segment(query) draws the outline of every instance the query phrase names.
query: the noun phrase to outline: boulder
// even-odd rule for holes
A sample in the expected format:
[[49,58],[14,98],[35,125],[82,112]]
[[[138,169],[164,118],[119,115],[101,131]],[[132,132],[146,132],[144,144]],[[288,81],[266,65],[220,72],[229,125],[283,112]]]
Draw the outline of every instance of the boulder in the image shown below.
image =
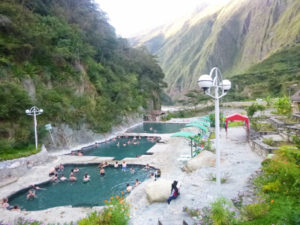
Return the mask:
[[167,201],[167,200],[170,195],[172,182],[173,181],[160,178],[159,179],[148,184],[145,189],[148,201],[151,203],[156,202],[163,202]]
[[205,167],[214,167],[216,164],[216,155],[213,153],[209,151],[204,150],[198,155],[196,157],[189,160],[184,168],[184,170],[188,172],[192,172],[200,168]]

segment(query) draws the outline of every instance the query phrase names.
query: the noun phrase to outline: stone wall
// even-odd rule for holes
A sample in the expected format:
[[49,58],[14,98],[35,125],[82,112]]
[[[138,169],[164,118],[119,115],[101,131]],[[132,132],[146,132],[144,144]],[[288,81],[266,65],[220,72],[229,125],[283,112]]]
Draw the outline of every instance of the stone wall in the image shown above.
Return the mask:
[[30,169],[34,166],[42,164],[48,160],[49,156],[45,146],[42,146],[42,150],[38,153],[30,156],[11,160],[4,161],[0,162],[0,181],[4,180],[6,178],[14,178],[16,179],[24,174]]
[[101,142],[111,138],[117,134],[120,134],[126,131],[130,127],[138,124],[143,122],[142,116],[140,114],[136,114],[127,117],[123,119],[123,123],[117,126],[113,127],[111,131],[107,133],[96,133],[89,129],[85,124],[81,125],[78,129],[71,128],[68,124],[60,124],[53,127],[52,133],[54,144],[50,138],[49,134],[49,138],[45,144],[48,151],[55,150],[64,150],[79,149],[85,146],[95,144],[95,142]]
[[267,157],[267,155],[272,153],[275,150],[279,148],[275,147],[272,147],[263,143],[262,141],[258,139],[259,140],[255,139],[257,140],[250,140],[249,142],[250,148],[251,146],[252,151],[256,152],[257,154],[263,157]]

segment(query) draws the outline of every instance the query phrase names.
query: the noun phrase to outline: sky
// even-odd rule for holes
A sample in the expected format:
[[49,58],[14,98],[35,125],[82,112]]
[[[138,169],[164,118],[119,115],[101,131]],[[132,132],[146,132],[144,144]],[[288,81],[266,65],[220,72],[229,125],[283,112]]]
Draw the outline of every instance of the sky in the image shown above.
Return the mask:
[[[102,10],[107,13],[108,18],[111,25],[116,29],[116,33],[121,36],[125,38],[133,36],[142,32],[158,26],[169,23],[181,17],[182,17],[196,9],[197,5],[198,5],[205,0],[96,0]],[[209,0],[215,2],[223,2],[229,0]]]

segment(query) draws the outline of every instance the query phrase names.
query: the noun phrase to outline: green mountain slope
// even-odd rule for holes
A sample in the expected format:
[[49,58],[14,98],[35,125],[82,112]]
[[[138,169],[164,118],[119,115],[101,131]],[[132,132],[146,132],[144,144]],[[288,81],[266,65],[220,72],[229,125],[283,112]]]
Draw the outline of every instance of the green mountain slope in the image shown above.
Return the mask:
[[148,107],[150,101],[153,108],[160,108],[158,96],[165,85],[163,81],[164,75],[155,58],[144,49],[134,49],[129,47],[127,40],[117,37],[112,26],[107,21],[105,14],[90,0],[50,0],[37,0],[33,1],[25,0],[1,0],[0,5],[0,150],[27,145],[33,136],[30,130],[32,119],[25,115],[25,110],[34,105],[44,109],[43,115],[38,117],[40,128],[47,123],[57,124],[64,123],[78,130],[82,124],[96,132],[108,131],[112,126],[121,122],[124,115],[137,112],[140,107]]
[[[245,72],[247,69],[269,57],[276,52],[300,41],[300,1],[294,0],[235,0],[220,9],[208,12],[204,10],[188,19],[180,30],[168,37],[164,36],[165,31],[159,33],[162,43],[156,43],[156,48],[154,53],[158,55],[162,67],[166,75],[165,79],[168,84],[168,93],[174,98],[181,96],[189,90],[195,88],[199,75],[209,72],[212,67],[217,66],[220,68],[224,75],[228,77]],[[157,42],[157,37],[150,37],[144,44],[151,47],[152,40]],[[157,50],[157,46],[162,46],[158,49]]]
[[249,68],[245,73],[231,77],[231,80],[234,84],[231,91],[228,93],[228,97],[232,99],[237,100],[247,98],[252,98],[254,99],[258,97],[276,96],[289,94],[295,91],[294,87],[300,86],[300,44],[295,45],[287,47],[275,53],[266,59],[259,63]]

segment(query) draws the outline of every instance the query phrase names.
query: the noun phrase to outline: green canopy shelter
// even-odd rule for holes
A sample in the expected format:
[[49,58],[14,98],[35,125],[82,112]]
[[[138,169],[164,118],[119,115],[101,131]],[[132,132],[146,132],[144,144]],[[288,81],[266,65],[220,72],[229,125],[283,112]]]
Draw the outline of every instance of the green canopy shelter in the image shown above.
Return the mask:
[[210,127],[210,123],[203,120],[194,120],[196,121],[191,121],[190,124],[201,124],[207,127]]
[[210,120],[208,116],[202,116],[204,117],[200,117],[197,119],[208,121],[206,122],[210,122]]
[[191,157],[193,157],[192,150],[192,145],[193,137],[197,136],[197,134],[191,132],[187,132],[183,131],[182,132],[178,132],[173,134],[171,137],[181,137],[188,138],[191,142]]
[[187,124],[186,127],[195,127],[199,128],[205,132],[206,134],[208,132],[208,128],[200,124],[190,123],[191,124]]

